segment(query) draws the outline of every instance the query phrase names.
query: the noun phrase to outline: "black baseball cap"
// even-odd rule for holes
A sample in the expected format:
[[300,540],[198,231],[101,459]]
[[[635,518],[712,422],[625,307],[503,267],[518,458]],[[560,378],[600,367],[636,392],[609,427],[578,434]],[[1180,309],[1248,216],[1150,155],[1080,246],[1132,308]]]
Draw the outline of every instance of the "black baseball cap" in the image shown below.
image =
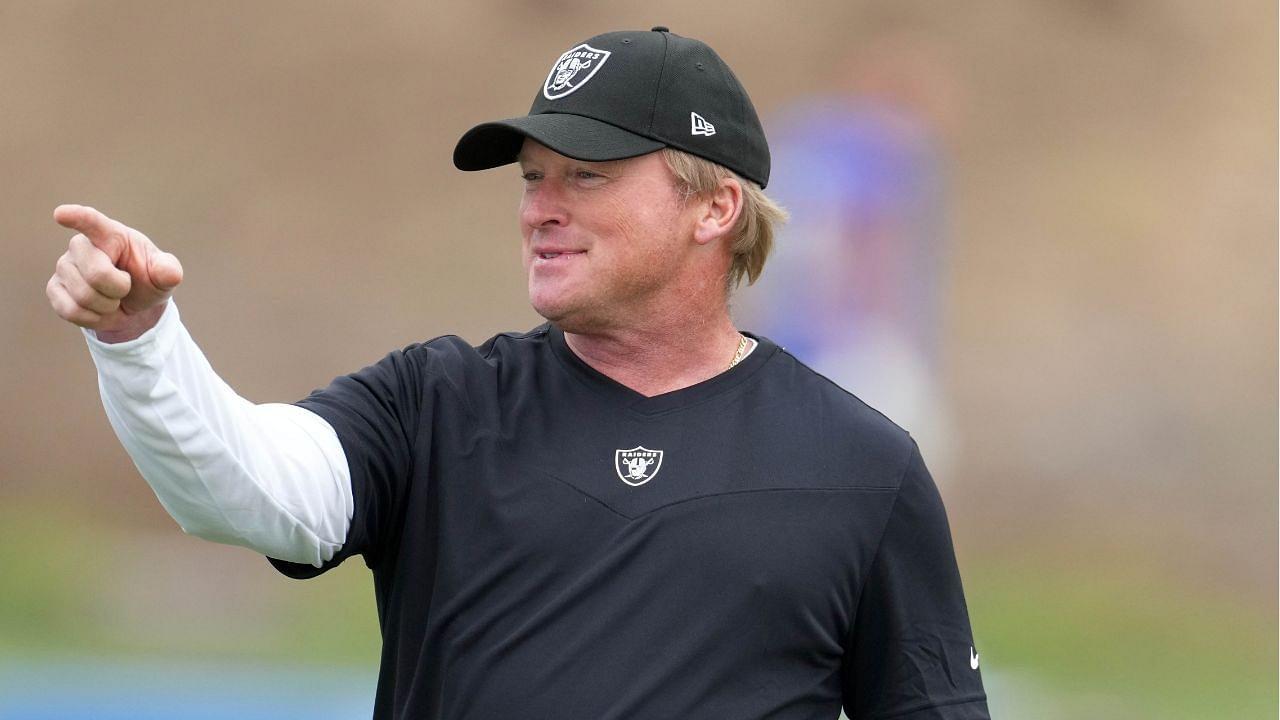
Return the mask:
[[607,161],[639,156],[669,146],[717,163],[764,187],[769,178],[770,158],[766,139],[755,110],[744,88],[723,60],[706,43],[676,35],[663,26],[647,31],[620,31],[597,35],[568,49],[555,60],[527,115],[478,125],[464,134],[454,149],[454,166],[465,171],[489,169],[514,162],[526,136],[563,155],[585,161]]

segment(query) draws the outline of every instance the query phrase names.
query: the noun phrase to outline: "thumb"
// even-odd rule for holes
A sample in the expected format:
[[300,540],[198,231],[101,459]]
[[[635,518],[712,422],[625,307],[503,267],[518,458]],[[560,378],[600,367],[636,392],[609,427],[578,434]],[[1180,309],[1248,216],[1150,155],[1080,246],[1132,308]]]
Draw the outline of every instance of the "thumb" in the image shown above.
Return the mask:
[[150,255],[148,270],[149,279],[153,287],[162,292],[169,292],[178,286],[183,278],[183,268],[177,257],[170,253],[156,250]]

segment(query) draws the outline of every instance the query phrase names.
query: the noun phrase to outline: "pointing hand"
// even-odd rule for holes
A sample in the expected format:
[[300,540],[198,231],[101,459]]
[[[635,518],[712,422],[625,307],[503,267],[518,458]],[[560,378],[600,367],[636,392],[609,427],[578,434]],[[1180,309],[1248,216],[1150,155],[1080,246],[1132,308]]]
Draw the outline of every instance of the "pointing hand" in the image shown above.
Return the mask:
[[55,270],[46,287],[46,293],[55,312],[62,318],[77,325],[94,330],[101,341],[112,343],[135,339],[157,323],[173,290],[182,281],[183,270],[175,255],[161,251],[146,236],[90,207],[75,205],[61,205],[54,210],[54,220],[63,226],[79,232],[70,239],[68,250],[58,259]]

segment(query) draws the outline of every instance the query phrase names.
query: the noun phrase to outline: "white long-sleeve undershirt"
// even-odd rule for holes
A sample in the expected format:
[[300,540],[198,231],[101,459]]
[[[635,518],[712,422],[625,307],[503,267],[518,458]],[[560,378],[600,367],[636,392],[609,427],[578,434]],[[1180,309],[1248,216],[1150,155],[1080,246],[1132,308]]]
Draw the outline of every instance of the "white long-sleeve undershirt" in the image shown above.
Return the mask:
[[171,299],[158,325],[134,340],[115,344],[102,343],[90,329],[83,332],[98,372],[100,393],[108,419],[126,450],[167,511],[187,533],[216,542],[244,546],[273,558],[316,566],[333,557],[345,542],[354,507],[348,463],[333,427],[318,415],[297,406],[284,404],[254,404],[239,396],[215,373],[180,321],[177,307]]

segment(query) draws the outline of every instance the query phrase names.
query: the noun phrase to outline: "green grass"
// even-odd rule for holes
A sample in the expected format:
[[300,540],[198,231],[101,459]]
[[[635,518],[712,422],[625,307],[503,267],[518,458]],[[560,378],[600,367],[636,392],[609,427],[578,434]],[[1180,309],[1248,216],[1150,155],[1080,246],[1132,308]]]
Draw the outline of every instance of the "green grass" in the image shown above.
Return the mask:
[[1275,610],[1235,600],[1216,588],[1197,586],[1123,567],[1103,567],[1084,573],[1058,567],[1054,562],[1027,560],[1014,565],[968,569],[966,588],[976,638],[982,647],[983,668],[1033,680],[1063,717],[1088,716],[1095,718],[1186,720],[1206,718],[1274,719],[1277,711],[1277,630]]
[[[137,538],[101,526],[92,515],[72,513],[59,508],[26,506],[20,513],[13,508],[0,509],[0,570],[5,580],[0,595],[0,658],[133,656],[275,661],[377,667],[380,645],[371,576],[357,557],[317,579],[296,582],[274,572],[262,558],[243,548],[210,547],[218,566],[205,568],[184,558],[195,541],[182,536],[176,528]],[[211,586],[218,590],[211,601],[203,600]],[[149,544],[145,556],[138,558],[139,544]]]
[[83,548],[93,547],[94,537],[70,517],[50,518],[36,508],[25,508],[22,513],[6,507],[0,514],[0,571],[4,578],[4,588],[0,593],[0,653],[14,654],[20,650],[33,650],[54,645],[79,646],[101,642],[102,638],[90,628],[81,626],[81,620],[93,612],[92,598],[84,592],[84,587],[96,584],[101,568],[86,560]]

